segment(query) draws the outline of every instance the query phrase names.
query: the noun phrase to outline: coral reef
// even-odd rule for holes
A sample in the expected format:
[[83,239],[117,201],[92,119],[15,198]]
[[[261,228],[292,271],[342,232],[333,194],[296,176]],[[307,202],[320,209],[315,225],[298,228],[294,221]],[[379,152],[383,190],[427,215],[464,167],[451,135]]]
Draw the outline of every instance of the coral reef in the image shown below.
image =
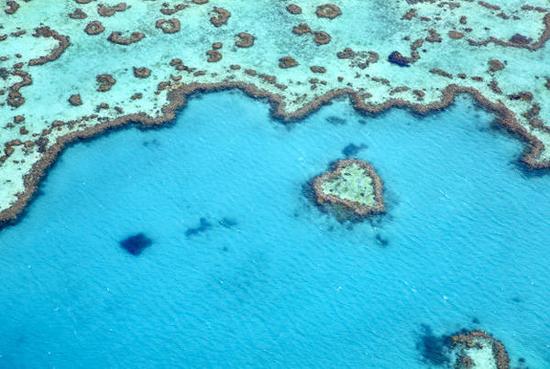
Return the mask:
[[235,46],[242,48],[248,48],[253,46],[255,41],[255,36],[249,33],[245,32],[241,32],[237,34],[235,42]]
[[109,41],[116,44],[127,46],[140,41],[145,37],[144,33],[140,32],[132,32],[128,37],[124,37],[121,32],[115,31],[110,34],[108,38]]
[[173,18],[169,19],[161,19],[157,20],[155,24],[156,28],[160,29],[165,33],[169,34],[179,32],[181,27],[181,23],[179,19]]
[[97,35],[102,33],[105,29],[101,22],[99,21],[93,21],[89,23],[88,23],[85,28],[84,30],[86,34],[91,35]]
[[341,9],[336,5],[334,4],[325,4],[317,7],[316,11],[316,15],[321,18],[324,18],[333,19],[341,15],[342,13]]
[[295,15],[303,13],[301,7],[295,4],[289,4],[286,8],[289,13]]
[[210,18],[210,22],[216,27],[220,27],[223,25],[227,24],[228,20],[231,16],[231,13],[226,9],[219,7],[214,7],[213,10],[214,15]]
[[313,181],[313,187],[317,203],[322,206],[328,205],[338,210],[342,210],[358,217],[363,217],[383,212],[384,206],[382,195],[382,182],[372,166],[365,162],[357,159],[346,159],[336,162],[331,170],[317,177]]
[[293,58],[289,56],[286,56],[279,59],[279,67],[283,69],[291,68],[294,67],[298,66],[298,62]]
[[508,354],[503,344],[485,331],[478,330],[461,332],[450,337],[451,346],[455,354],[454,367],[458,369],[465,369],[485,367],[487,362],[494,362],[495,369],[510,369],[510,362]]

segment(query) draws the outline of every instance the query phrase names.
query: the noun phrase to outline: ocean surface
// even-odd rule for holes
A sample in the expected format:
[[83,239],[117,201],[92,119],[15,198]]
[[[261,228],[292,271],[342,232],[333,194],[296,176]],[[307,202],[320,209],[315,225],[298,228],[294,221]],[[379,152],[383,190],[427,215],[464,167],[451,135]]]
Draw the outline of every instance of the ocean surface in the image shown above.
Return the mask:
[[[67,148],[40,187],[40,193],[18,224],[0,230],[0,368],[350,368],[405,369],[438,368],[447,365],[438,354],[440,337],[463,328],[485,328],[507,346],[514,368],[550,369],[550,175],[530,175],[517,163],[524,145],[493,125],[494,116],[476,107],[466,96],[447,110],[423,118],[399,109],[375,117],[359,115],[345,99],[326,106],[302,121],[287,126],[270,118],[268,105],[235,91],[193,97],[174,123],[160,129],[127,128]],[[388,214],[362,223],[340,223],[317,208],[307,196],[307,182],[347,153],[371,162],[384,182]],[[139,254],[128,253],[120,243],[139,233],[153,242]]]

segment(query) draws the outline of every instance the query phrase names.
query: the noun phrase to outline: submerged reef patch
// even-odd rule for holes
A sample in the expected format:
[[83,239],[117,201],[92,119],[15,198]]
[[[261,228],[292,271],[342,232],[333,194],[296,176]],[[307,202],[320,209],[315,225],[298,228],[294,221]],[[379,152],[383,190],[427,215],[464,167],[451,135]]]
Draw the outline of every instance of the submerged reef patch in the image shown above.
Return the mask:
[[422,325],[421,332],[416,345],[425,363],[435,366],[458,369],[483,369],[487,368],[504,369],[510,369],[510,363],[509,356],[503,344],[488,333],[481,330],[462,330],[456,333],[448,335],[435,335],[430,327],[426,325]]
[[218,224],[225,228],[227,228],[229,229],[234,227],[238,225],[238,223],[235,219],[227,217],[224,217],[218,221]]
[[231,16],[231,12],[224,8],[220,7],[214,7],[212,13],[213,14],[211,18],[210,17],[210,22],[216,27],[220,27],[223,25],[227,24],[228,21]]
[[174,18],[170,19],[161,19],[157,20],[155,25],[156,27],[157,28],[162,30],[162,32],[169,34],[175,33],[180,31],[181,27],[181,24],[179,20],[180,19]]
[[211,230],[218,225],[226,229],[231,229],[237,226],[238,222],[234,218],[228,217],[223,217],[214,224],[205,217],[200,217],[198,226],[190,227],[185,231],[185,236],[188,238],[194,237]]
[[387,247],[389,244],[389,240],[385,237],[379,233],[377,233],[375,237],[375,240],[378,245],[382,247]]
[[145,36],[145,34],[141,32],[131,32],[128,36],[124,36],[122,32],[115,31],[110,34],[108,38],[108,41],[115,44],[126,46],[136,43],[142,40]]
[[295,4],[289,4],[286,8],[289,13],[295,15],[303,13],[301,7]]
[[423,362],[436,366],[446,366],[450,361],[449,350],[450,344],[450,340],[449,336],[445,335],[440,336],[435,334],[430,326],[424,324],[421,327],[421,331],[416,343],[416,348],[420,353]]
[[124,249],[129,253],[135,256],[140,255],[146,248],[151,246],[153,241],[149,238],[143,233],[138,233],[127,238],[119,242],[120,246]]
[[86,25],[85,30],[84,28],[85,33],[91,36],[98,35],[102,33],[105,29],[103,25],[100,21],[92,21]]
[[78,94],[74,94],[70,96],[68,100],[70,104],[74,106],[78,106],[82,105],[82,100],[80,95]]
[[[550,12],[547,0],[529,0],[529,5],[510,2],[499,3],[498,9],[476,1],[413,1],[377,2],[353,0],[330,3],[308,0],[298,2],[263,0],[195,0],[175,3],[133,0],[107,3],[85,0],[68,1],[44,0],[38,1],[7,1],[0,30],[0,218],[0,225],[15,220],[32,197],[45,173],[67,144],[131,123],[156,126],[172,121],[190,94],[239,88],[250,96],[269,100],[274,117],[286,122],[300,119],[334,99],[344,97],[360,112],[375,114],[394,107],[405,108],[423,115],[452,104],[457,94],[469,94],[484,108],[496,114],[501,125],[528,144],[521,160],[531,169],[550,168],[550,67],[544,47],[550,36]],[[295,29],[303,36],[293,35],[290,28],[300,24],[307,25]],[[15,121],[16,116],[26,117],[25,127]],[[359,22],[354,20],[373,18],[377,21]],[[94,85],[97,75],[105,75]]]
[[350,143],[342,150],[342,154],[346,157],[352,157],[356,155],[361,151],[367,148],[367,145],[363,144],[355,145],[354,143]]
[[255,41],[255,36],[249,33],[245,32],[241,32],[237,34],[235,42],[235,46],[242,48],[248,48],[253,46]]
[[388,57],[388,61],[393,64],[403,67],[409,67],[410,65],[410,60],[397,51],[392,51]]
[[199,223],[197,226],[193,227],[189,227],[185,232],[185,236],[188,238],[201,234],[211,229],[213,225],[212,224],[209,220],[203,217],[199,219]]
[[116,12],[122,12],[126,10],[127,8],[127,4],[123,2],[117,4],[113,6],[108,6],[103,4],[99,4],[97,10],[98,14],[101,16],[105,17],[109,17],[113,16]]
[[313,181],[313,188],[317,204],[321,206],[328,206],[334,210],[340,215],[344,215],[348,213],[350,217],[357,217],[362,218],[367,216],[384,212],[384,205],[382,195],[382,182],[371,165],[363,161],[355,159],[346,159],[335,162],[331,170],[317,177]]
[[347,123],[347,120],[339,117],[337,116],[330,116],[326,118],[326,120],[327,122],[334,125],[343,125]]
[[499,369],[510,369],[510,363],[509,356],[503,344],[485,331],[478,330],[461,332],[450,337],[454,366],[457,369],[471,369],[487,367],[487,363],[495,363],[490,366]]
[[324,4],[319,6],[318,6],[316,10],[316,15],[321,18],[324,18],[333,19],[341,15],[342,13],[341,8],[334,4]]

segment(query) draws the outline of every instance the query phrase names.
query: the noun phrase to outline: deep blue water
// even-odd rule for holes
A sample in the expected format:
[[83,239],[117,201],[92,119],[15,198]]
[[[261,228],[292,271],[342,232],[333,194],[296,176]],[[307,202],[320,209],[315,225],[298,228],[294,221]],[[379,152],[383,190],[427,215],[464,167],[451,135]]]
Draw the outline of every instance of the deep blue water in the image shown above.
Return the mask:
[[[491,127],[493,116],[474,107],[466,97],[444,112],[421,118],[397,109],[377,117],[361,117],[344,100],[327,106],[303,121],[289,127],[270,119],[268,105],[234,91],[194,98],[173,125],[157,130],[125,129],[67,149],[40,188],[42,193],[19,223],[0,231],[0,368],[344,368],[417,369],[430,367],[429,340],[424,334],[443,335],[464,328],[484,328],[506,343],[514,365],[521,356],[530,369],[550,369],[549,267],[550,225],[550,176],[526,176],[516,163],[523,147],[517,140]],[[341,224],[313,206],[304,195],[304,184],[338,158],[350,143],[362,147],[356,155],[372,163],[384,181],[388,215],[359,224]],[[135,256],[120,246],[124,239],[141,234],[152,242]]]

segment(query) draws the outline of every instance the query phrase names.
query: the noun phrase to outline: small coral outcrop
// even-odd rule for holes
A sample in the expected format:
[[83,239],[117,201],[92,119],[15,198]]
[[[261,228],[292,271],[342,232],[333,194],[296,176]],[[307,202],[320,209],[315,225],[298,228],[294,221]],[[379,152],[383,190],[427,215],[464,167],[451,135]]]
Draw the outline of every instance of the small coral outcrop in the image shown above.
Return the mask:
[[333,166],[331,170],[320,175],[313,180],[313,188],[317,204],[324,207],[327,206],[340,213],[362,218],[368,216],[384,212],[384,204],[382,194],[383,185],[381,180],[371,165],[363,161],[356,159],[338,160]]

